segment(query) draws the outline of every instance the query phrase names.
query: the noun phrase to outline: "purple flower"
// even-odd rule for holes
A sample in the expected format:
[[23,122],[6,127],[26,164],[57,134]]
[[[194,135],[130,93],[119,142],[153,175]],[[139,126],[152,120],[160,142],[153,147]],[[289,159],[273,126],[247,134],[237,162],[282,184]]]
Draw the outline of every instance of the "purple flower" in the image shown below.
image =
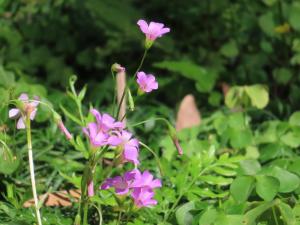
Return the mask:
[[146,207],[154,205],[158,204],[157,203],[157,202],[154,198],[153,200],[154,194],[154,193],[152,189],[150,188],[135,188],[131,194],[131,195],[134,201],[134,203],[137,208]]
[[139,89],[143,92],[149,93],[150,92],[153,90],[159,89],[158,88],[158,84],[155,78],[156,77],[151,74],[148,74],[148,75],[141,71],[137,73],[137,82],[139,86]]
[[148,171],[144,171],[141,175],[140,171],[137,171],[136,173],[134,182],[131,185],[131,187],[136,188],[146,188],[144,187],[150,188],[152,189],[157,188],[162,186],[161,181],[158,179],[152,179],[154,178],[152,174]]
[[87,125],[87,127],[83,128],[83,131],[90,140],[91,145],[94,147],[98,147],[103,146],[107,144],[107,140],[109,136],[106,132],[105,134],[102,130],[99,130],[98,124],[93,122]]
[[37,112],[37,107],[39,104],[39,98],[36,96],[34,96],[34,100],[36,101],[30,101],[28,95],[24,93],[22,93],[19,97],[18,99],[23,103],[22,109],[17,108],[13,108],[9,110],[9,118],[14,119],[15,119],[19,118],[17,124],[17,129],[25,129],[25,122],[27,118],[28,115],[30,119],[30,120],[34,120],[35,117]]
[[112,187],[115,188],[116,194],[120,195],[124,195],[130,193],[130,195],[133,199],[134,203],[138,208],[145,207],[157,204],[157,200],[153,199],[154,195],[154,188],[161,187],[161,181],[158,179],[153,179],[153,175],[146,171],[142,173],[137,169],[133,170],[125,173],[124,176],[118,176],[113,178],[109,178],[102,184],[101,189],[104,190],[108,189]]
[[170,32],[170,28],[164,27],[164,23],[150,22],[149,26],[145,20],[140,19],[137,23],[139,26],[142,32],[145,33],[147,39],[152,40],[150,41],[154,41],[157,39],[155,38],[161,37],[165,34],[169,32]]
[[108,132],[109,130],[116,129],[124,129],[124,125],[122,122],[116,121],[113,117],[108,114],[105,114],[101,115],[96,109],[92,109],[91,112],[95,117],[97,123],[97,127],[99,131]]
[[108,139],[108,143],[111,145],[116,146],[122,150],[122,157],[124,162],[131,162],[136,165],[139,164],[138,156],[139,152],[139,143],[137,139],[135,138],[133,138],[133,136],[130,132],[123,130],[124,131],[116,132],[114,133],[116,134],[112,136]]
[[101,185],[101,189],[104,190],[114,187],[115,189],[116,194],[121,195],[127,194],[129,191],[130,185],[133,181],[135,176],[135,170],[124,173],[124,176],[117,176],[113,178],[109,178]]
[[[92,108],[91,113],[95,116],[96,122],[92,122],[87,125],[87,127],[83,128],[83,131],[90,140],[90,143],[95,147],[105,146],[105,145],[109,144],[108,140],[111,135],[112,131],[118,131],[123,129],[125,125],[121,122],[117,121],[112,117],[110,115],[106,114],[101,115],[97,110],[93,109]],[[110,139],[110,144],[114,144],[113,138]]]

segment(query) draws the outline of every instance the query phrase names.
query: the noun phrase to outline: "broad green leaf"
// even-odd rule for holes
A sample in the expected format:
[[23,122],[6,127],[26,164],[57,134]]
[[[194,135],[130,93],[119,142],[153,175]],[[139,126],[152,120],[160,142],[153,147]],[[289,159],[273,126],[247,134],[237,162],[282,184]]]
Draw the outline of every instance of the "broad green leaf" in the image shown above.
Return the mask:
[[203,92],[207,92],[211,91],[215,84],[215,82],[217,77],[216,73],[215,73],[204,68],[190,61],[185,60],[187,61],[164,61],[159,63],[155,63],[154,66],[160,68],[169,70],[173,72],[176,72],[187,78],[191,79],[195,81],[196,81],[196,87],[198,91]]
[[291,71],[287,68],[278,68],[273,71],[273,75],[274,79],[278,82],[277,83],[285,85],[290,81],[293,75]]
[[2,86],[6,88],[8,88],[14,86],[15,82],[15,78],[14,73],[5,70],[1,64],[0,67],[0,86]]
[[247,159],[240,162],[240,169],[243,175],[255,175],[261,170],[261,166],[257,160],[253,159]]
[[288,146],[293,147],[291,148],[296,148],[300,146],[300,139],[298,133],[292,132],[292,131],[287,133],[282,136],[281,136],[280,140],[285,144]]
[[283,193],[287,193],[291,192],[295,190],[299,187],[300,181],[299,177],[296,175],[290,172],[279,167],[273,167],[270,172],[269,175],[273,176],[279,180],[280,184],[279,192]]
[[176,213],[175,213],[177,221],[179,225],[191,225],[193,221],[193,216],[190,212],[190,211],[195,209],[195,203],[193,202],[188,202],[177,209]]
[[269,94],[265,86],[261,85],[253,85],[251,86],[247,86],[246,85],[245,90],[251,101],[252,106],[256,107],[260,109],[265,108],[269,101]]
[[277,3],[278,0],[261,0],[268,6],[272,6],[276,3]]
[[217,217],[218,212],[217,211],[217,210],[213,208],[210,208],[208,209],[204,212],[200,218],[199,223],[199,225],[213,225]]
[[252,134],[250,129],[246,129],[242,130],[238,129],[229,129],[230,145],[234,148],[241,149],[246,147],[252,143]]
[[291,25],[295,30],[300,31],[300,22],[299,24],[300,18],[300,3],[295,1],[291,6],[289,13],[289,21]]
[[293,113],[289,118],[289,124],[295,126],[300,126],[300,111],[297,111]]
[[233,40],[230,41],[222,46],[220,50],[221,54],[229,58],[232,58],[237,56],[239,52],[238,47],[235,41]]
[[252,191],[254,184],[255,181],[253,177],[247,176],[239,176],[241,177],[237,177],[233,182],[230,187],[230,192],[235,200],[239,203],[245,202],[248,198]]
[[261,28],[266,34],[270,36],[274,36],[275,32],[274,33],[275,25],[273,15],[274,14],[270,11],[267,11],[264,15],[260,16],[258,21]]
[[280,183],[276,178],[270,176],[260,175],[258,176],[256,176],[256,191],[259,196],[266,201],[271,201],[276,195],[279,189]]

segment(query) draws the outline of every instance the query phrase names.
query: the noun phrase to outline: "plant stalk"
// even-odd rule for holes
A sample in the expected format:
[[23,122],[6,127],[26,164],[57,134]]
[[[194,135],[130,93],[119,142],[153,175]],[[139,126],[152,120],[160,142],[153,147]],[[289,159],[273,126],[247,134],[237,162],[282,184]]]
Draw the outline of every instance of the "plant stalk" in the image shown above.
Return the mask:
[[30,118],[28,115],[26,118],[26,129],[27,139],[28,153],[30,172],[31,182],[32,190],[34,201],[36,216],[38,224],[38,225],[42,225],[42,222],[38,204],[38,198],[36,189],[36,185],[34,169],[33,155],[32,148],[31,129],[31,125]]

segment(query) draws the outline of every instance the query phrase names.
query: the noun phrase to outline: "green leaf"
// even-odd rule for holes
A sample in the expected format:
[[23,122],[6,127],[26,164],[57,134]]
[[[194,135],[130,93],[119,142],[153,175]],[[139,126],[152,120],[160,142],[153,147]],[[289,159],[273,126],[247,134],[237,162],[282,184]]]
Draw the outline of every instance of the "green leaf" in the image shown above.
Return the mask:
[[300,181],[299,177],[296,175],[290,172],[279,167],[273,167],[269,173],[268,174],[272,176],[273,176],[279,180],[280,184],[279,192],[283,193],[287,193],[291,192],[295,190],[299,187]]
[[248,198],[252,191],[254,184],[255,181],[253,177],[247,176],[239,176],[241,177],[237,177],[233,182],[230,187],[230,192],[235,200],[239,203],[245,202]]
[[269,176],[262,175],[256,177],[256,191],[259,196],[266,201],[271,201],[276,195],[279,189],[280,183],[276,178]]
[[164,61],[159,63],[155,63],[154,66],[160,68],[169,70],[173,72],[176,72],[185,77],[193,80],[196,81],[196,87],[198,91],[203,92],[207,92],[211,91],[215,84],[215,83],[217,76],[216,74],[190,61],[184,60],[186,61]]
[[275,25],[273,15],[274,14],[270,11],[269,11],[263,15],[259,17],[259,23],[260,27],[266,34],[270,36],[274,36],[275,32],[274,33]]
[[289,14],[289,20],[290,24],[295,30],[300,31],[300,22],[299,24],[300,18],[300,6],[299,2],[294,2],[291,6],[290,10],[288,16]]
[[273,71],[273,75],[274,79],[278,82],[277,83],[285,85],[290,81],[293,75],[291,71],[289,69],[285,68],[278,68]]
[[5,70],[1,64],[0,67],[0,85],[1,85],[6,88],[8,88],[14,85],[15,83],[15,78],[14,73]]
[[213,225],[216,219],[218,214],[217,210],[213,208],[210,208],[208,209],[204,212],[200,218],[199,223],[199,225]]
[[281,215],[283,219],[286,223],[286,224],[291,225],[296,225],[296,222],[295,217],[293,211],[289,205],[283,202],[280,202],[277,206],[279,209],[281,213]]
[[278,0],[261,0],[268,6],[272,6],[276,3],[277,3]]
[[74,115],[61,105],[60,106],[60,107],[65,115],[70,119],[79,125],[82,125],[82,122]]
[[232,40],[222,46],[220,50],[221,54],[225,56],[225,57],[232,58],[236,57],[237,56],[239,52],[238,47],[235,41]]
[[269,101],[269,94],[265,86],[261,85],[251,85],[253,86],[249,86],[245,87],[245,90],[251,101],[252,106],[256,107],[260,109],[265,108]]
[[300,111],[297,111],[293,113],[289,118],[289,124],[293,126],[300,126]]
[[200,179],[201,180],[208,183],[208,184],[215,185],[225,186],[231,184],[233,180],[232,178],[225,178],[221,176],[216,176],[209,175],[205,176],[201,176]]
[[241,149],[246,147],[252,143],[252,133],[250,129],[246,129],[242,130],[238,129],[229,129],[230,145],[234,148]]
[[255,175],[261,170],[261,166],[257,160],[253,159],[247,159],[240,162],[240,168],[243,175]]
[[179,225],[191,225],[193,221],[193,216],[190,212],[190,211],[195,209],[195,205],[194,202],[189,202],[178,208],[178,210],[176,212],[176,218]]
[[293,147],[291,148],[296,148],[300,146],[300,139],[298,133],[290,131],[290,132],[287,133],[282,136],[281,136],[280,140],[285,144],[288,146]]

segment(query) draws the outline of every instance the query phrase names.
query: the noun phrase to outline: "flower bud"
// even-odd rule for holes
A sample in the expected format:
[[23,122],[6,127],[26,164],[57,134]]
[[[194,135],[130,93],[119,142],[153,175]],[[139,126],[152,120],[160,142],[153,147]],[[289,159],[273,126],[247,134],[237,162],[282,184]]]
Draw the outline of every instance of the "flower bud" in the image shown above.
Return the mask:
[[134,111],[135,107],[134,102],[130,89],[128,88],[127,92],[128,90],[128,95],[129,109],[132,111]]
[[177,150],[179,155],[182,155],[183,153],[183,151],[180,144],[178,139],[176,130],[175,129],[172,125],[168,123],[169,134]]
[[54,120],[57,125],[61,131],[66,137],[69,141],[70,140],[72,139],[72,135],[71,134],[65,126],[62,120],[60,115],[56,112],[53,113]]
[[117,73],[121,72],[125,72],[125,68],[120,65],[121,64],[115,63],[111,66],[111,69],[112,71]]

